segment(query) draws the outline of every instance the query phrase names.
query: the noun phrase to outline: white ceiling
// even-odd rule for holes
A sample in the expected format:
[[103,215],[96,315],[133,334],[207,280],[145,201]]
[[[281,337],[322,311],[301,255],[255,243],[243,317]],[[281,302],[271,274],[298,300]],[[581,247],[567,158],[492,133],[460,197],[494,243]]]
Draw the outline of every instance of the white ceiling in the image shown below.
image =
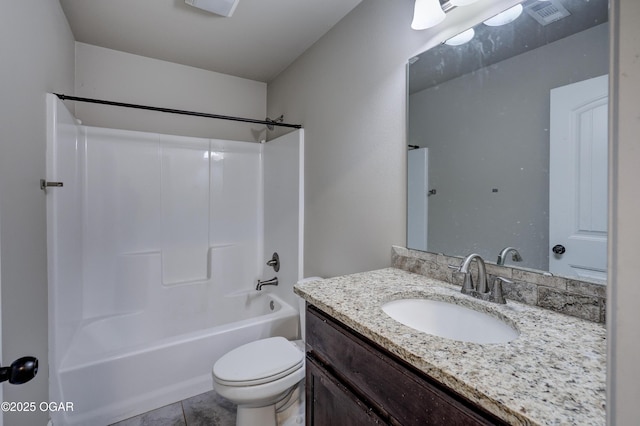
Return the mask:
[[264,82],[268,82],[273,79],[355,7],[362,0],[240,0],[233,16],[226,18],[186,5],[184,0],[60,0],[76,41]]

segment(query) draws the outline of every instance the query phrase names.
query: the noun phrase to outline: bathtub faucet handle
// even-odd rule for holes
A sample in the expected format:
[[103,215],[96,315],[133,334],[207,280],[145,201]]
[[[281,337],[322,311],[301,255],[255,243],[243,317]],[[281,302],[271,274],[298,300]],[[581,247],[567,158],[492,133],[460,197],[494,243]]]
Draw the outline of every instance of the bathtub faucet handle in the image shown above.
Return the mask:
[[262,290],[262,287],[268,285],[272,285],[277,286],[278,284],[278,279],[279,278],[275,277],[269,280],[262,281],[258,279],[256,287],[256,290]]
[[280,263],[279,256],[277,252],[274,252],[271,259],[265,264],[268,266],[273,267],[273,268],[275,272],[279,272],[280,267]]

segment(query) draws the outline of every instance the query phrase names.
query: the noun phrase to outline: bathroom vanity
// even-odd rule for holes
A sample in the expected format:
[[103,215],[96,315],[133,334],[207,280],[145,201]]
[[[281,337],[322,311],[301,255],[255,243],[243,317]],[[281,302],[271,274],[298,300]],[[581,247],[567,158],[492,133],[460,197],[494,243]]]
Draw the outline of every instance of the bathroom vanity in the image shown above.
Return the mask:
[[506,424],[442,386],[389,352],[312,306],[308,306],[306,314],[308,343],[306,370],[307,414],[309,424],[326,425],[335,423],[336,419],[348,419],[346,424],[387,424],[418,425],[439,424],[468,426],[475,425]]
[[[307,351],[307,424],[323,425],[332,424],[338,419],[345,424],[399,424],[476,425],[499,424],[550,425],[554,424],[605,425],[606,332],[603,325],[510,301],[503,306],[460,295],[460,288],[434,279],[391,268],[297,285],[294,291],[307,301],[306,331]],[[448,339],[421,332],[397,322],[382,311],[382,305],[389,301],[408,298],[445,300],[496,316],[516,328],[520,336],[508,343],[478,344]]]

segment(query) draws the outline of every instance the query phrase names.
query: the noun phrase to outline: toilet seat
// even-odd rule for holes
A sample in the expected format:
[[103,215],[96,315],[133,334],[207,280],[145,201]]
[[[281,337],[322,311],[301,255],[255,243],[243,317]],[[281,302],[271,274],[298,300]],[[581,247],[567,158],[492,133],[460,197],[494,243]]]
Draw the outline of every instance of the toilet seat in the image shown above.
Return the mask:
[[227,353],[216,362],[213,368],[213,377],[216,382],[223,385],[237,387],[257,385],[272,382],[288,375],[304,366],[304,354],[295,344],[282,337],[274,337],[251,342],[241,346]]

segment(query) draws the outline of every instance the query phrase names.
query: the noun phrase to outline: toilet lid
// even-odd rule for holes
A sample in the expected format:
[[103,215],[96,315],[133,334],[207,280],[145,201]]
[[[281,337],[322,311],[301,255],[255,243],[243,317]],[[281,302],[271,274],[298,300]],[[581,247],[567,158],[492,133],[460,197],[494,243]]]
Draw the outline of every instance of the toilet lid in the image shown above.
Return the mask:
[[229,352],[223,356],[214,364],[213,373],[215,380],[220,383],[233,386],[248,385],[266,383],[287,375],[301,367],[304,359],[304,354],[293,343],[282,337],[273,337],[255,341],[241,346]]

